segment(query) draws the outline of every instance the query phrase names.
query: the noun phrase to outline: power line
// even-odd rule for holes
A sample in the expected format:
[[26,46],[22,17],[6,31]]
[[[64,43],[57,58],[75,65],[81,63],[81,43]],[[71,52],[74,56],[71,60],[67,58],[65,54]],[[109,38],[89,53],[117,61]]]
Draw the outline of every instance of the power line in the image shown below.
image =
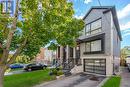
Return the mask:
[[100,0],[97,0],[100,6],[101,6],[101,4]]
[[[105,14],[103,14],[106,19],[106,21],[107,21],[110,26],[111,24],[108,20],[108,19]],[[102,7],[100,0],[97,0],[100,6]]]

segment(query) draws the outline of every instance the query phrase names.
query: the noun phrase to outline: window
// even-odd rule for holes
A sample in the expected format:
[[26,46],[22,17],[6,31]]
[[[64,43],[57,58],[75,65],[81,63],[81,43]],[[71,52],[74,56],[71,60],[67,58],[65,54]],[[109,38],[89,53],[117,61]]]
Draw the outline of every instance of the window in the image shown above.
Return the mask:
[[101,40],[97,40],[92,42],[91,43],[91,51],[101,51]]
[[90,43],[86,43],[86,52],[90,52],[91,51],[90,48],[91,43],[89,42]]
[[86,34],[87,36],[90,35],[90,24],[86,25]]
[[91,41],[86,43],[85,46],[86,51],[85,49],[85,51],[89,53],[92,52],[99,52],[103,50],[102,47],[102,40],[94,40],[96,41]]
[[86,28],[85,31],[85,33],[87,36],[91,34],[95,34],[99,32],[101,32],[101,18],[91,23],[87,24],[85,28]]

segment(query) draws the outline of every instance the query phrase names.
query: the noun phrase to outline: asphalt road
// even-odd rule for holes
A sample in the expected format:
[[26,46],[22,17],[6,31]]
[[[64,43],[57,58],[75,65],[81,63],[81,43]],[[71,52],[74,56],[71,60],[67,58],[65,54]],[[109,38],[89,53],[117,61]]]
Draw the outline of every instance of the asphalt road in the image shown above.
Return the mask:
[[127,67],[121,67],[121,87],[130,87],[130,72],[129,72]]

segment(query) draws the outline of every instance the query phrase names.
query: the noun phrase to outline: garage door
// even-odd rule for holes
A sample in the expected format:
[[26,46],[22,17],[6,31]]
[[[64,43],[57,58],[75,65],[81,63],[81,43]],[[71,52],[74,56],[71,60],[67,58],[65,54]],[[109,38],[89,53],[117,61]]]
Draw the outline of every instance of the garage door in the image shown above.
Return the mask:
[[104,59],[84,59],[84,71],[86,72],[98,74],[106,75],[106,60]]

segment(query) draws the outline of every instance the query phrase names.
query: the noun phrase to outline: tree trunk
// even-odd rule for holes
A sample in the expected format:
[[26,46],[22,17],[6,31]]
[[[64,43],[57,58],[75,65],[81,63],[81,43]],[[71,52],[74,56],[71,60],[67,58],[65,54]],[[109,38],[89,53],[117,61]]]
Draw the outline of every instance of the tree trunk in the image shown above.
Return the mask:
[[5,70],[4,66],[1,66],[0,64],[0,87],[3,87],[3,82]]

